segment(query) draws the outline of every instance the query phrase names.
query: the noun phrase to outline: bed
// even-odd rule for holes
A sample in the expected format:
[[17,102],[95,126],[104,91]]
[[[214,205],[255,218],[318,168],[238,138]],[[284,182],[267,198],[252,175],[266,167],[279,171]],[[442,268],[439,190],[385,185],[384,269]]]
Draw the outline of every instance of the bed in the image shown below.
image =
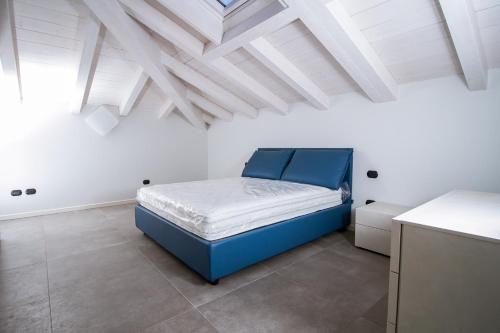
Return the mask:
[[182,261],[212,284],[217,284],[219,279],[247,267],[344,227],[350,223],[352,188],[352,148],[259,148],[247,163],[241,177],[150,186],[139,189],[137,197],[138,203],[135,210],[136,226],[151,238]]

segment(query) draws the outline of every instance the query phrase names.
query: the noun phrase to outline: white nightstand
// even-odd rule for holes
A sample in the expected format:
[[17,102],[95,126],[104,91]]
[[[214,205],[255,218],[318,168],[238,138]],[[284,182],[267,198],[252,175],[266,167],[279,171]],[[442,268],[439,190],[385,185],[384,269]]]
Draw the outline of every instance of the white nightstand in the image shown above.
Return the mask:
[[397,216],[411,209],[410,207],[380,202],[373,202],[371,204],[356,208],[355,239],[355,246],[363,248],[389,256],[390,254],[391,232],[392,219]]

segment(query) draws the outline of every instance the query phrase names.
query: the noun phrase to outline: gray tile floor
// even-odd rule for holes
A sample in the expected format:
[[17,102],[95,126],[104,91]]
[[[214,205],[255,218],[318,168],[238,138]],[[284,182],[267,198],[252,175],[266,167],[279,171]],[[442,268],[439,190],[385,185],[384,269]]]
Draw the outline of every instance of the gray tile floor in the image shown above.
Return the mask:
[[0,222],[0,332],[248,332],[384,332],[386,317],[389,261],[386,257],[355,248],[352,244],[352,232],[336,233],[261,263],[221,280],[219,285],[211,286],[140,232],[134,225],[133,206],[129,205]]

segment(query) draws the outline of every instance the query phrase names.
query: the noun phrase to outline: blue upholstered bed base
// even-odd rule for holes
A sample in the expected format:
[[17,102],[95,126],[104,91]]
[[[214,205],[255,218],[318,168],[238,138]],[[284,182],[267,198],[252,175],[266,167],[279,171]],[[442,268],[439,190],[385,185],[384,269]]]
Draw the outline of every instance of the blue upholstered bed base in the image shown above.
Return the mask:
[[[258,148],[264,151],[285,150],[327,152],[334,151],[348,153],[347,167],[344,171],[343,178],[349,187],[350,192],[341,205],[273,224],[215,241],[207,241],[183,229],[138,204],[135,209],[136,225],[143,232],[210,282],[215,283],[221,278],[256,263],[318,238],[322,236],[344,227],[350,223],[353,167],[352,148]],[[328,180],[331,173],[342,172],[323,168],[313,175],[316,182],[318,177]],[[318,160],[311,160],[310,163],[317,164]],[[307,182],[307,177],[302,177]]]
[[351,206],[350,202],[341,205],[256,229],[215,241],[207,241],[179,227],[160,216],[139,205],[136,206],[135,213],[136,226],[146,234],[210,282],[215,283],[221,278],[249,266],[342,228],[350,223]]

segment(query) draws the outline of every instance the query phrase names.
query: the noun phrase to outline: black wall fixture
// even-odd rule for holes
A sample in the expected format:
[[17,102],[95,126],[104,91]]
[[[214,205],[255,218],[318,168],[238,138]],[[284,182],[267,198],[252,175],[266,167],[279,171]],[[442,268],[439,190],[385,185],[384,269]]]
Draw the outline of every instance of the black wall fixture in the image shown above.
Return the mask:
[[12,190],[11,192],[11,196],[20,196],[22,195],[22,191],[20,190]]
[[376,201],[374,200],[366,200],[365,204],[368,205]]
[[145,185],[149,185],[150,184],[150,180],[149,179],[145,179],[144,181],[143,179],[143,184]]
[[369,170],[367,173],[368,178],[377,178],[378,176],[378,172],[374,170]]
[[32,195],[36,194],[36,189],[34,188],[28,188],[30,189],[26,189],[25,194],[28,195]]

